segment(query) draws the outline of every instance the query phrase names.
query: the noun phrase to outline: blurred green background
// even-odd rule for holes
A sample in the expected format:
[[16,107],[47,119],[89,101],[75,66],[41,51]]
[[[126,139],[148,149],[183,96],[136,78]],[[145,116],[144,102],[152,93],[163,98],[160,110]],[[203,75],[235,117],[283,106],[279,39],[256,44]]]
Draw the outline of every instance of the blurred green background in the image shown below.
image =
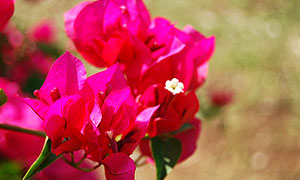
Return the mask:
[[[212,120],[203,122],[203,126],[196,153],[189,159],[183,163],[178,165],[175,169],[166,179],[171,179],[240,180],[292,180],[300,179],[300,82],[300,0],[294,0],[198,0],[146,0],[145,2],[153,17],[160,16],[166,17],[176,24],[177,28],[182,28],[189,23],[206,36],[214,35],[216,39],[216,49],[213,57],[210,62],[210,67],[207,82],[198,94],[201,102],[207,100],[207,94],[213,89],[230,89],[235,93],[234,102],[223,109],[223,113]],[[21,29],[27,29],[40,20],[51,19],[57,24],[59,32],[59,45],[62,49],[67,46],[68,40],[64,32],[63,19],[63,13],[80,2],[79,0],[16,0],[16,9],[13,19]],[[136,179],[154,179],[156,174],[153,166],[147,165],[138,169]],[[100,70],[87,65],[89,74]]]

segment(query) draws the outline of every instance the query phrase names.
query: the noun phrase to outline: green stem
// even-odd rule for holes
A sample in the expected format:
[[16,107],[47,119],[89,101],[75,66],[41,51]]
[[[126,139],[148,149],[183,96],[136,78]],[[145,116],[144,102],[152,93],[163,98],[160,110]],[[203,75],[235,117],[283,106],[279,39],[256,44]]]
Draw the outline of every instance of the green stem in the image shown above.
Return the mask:
[[78,166],[85,160],[86,156],[86,154],[84,154],[82,158],[76,163],[74,163]]
[[99,168],[101,164],[100,163],[92,168],[88,169],[89,168],[82,168],[80,167],[76,164],[69,161],[64,157],[61,158],[68,164],[77,169],[85,172],[89,172],[94,170],[98,168],[98,166]]
[[41,131],[33,130],[28,129],[19,127],[17,126],[6,124],[0,124],[0,129],[3,129],[10,130],[18,132],[25,133],[41,137],[45,138],[46,136],[45,132]]
[[74,152],[71,152],[71,157],[72,163],[75,163]]

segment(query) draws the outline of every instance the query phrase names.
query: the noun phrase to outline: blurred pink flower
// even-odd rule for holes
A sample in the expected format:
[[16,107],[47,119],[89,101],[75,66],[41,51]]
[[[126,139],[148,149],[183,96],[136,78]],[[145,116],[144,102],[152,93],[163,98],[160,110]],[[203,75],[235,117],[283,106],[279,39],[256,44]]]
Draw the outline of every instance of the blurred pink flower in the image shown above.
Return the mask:
[[[0,107],[0,123],[8,124],[12,125],[21,126],[25,128],[37,130],[41,130],[41,119],[35,115],[35,114],[16,94],[22,95],[17,84],[8,80],[4,78],[0,78],[0,88],[4,89],[8,99],[7,103]],[[10,131],[0,129],[0,154],[7,158],[16,160],[20,161],[26,165],[32,163],[39,154],[40,150],[43,146],[43,139],[35,136],[21,133]],[[32,142],[32,146],[28,147],[28,142]]]
[[213,105],[218,107],[222,107],[227,105],[231,103],[232,103],[234,95],[234,92],[230,90],[214,90],[209,93],[209,97],[212,104]]
[[[87,180],[99,180],[104,179],[101,174],[103,173],[98,171],[86,172],[80,171],[64,162],[62,159],[58,159],[52,164],[48,167],[35,176],[35,179],[40,180]],[[86,165],[88,164],[84,162],[83,164]]]
[[30,40],[34,42],[37,42],[49,44],[55,42],[56,40],[56,36],[57,30],[53,22],[49,20],[45,20],[38,23],[29,30],[28,31],[27,33]]

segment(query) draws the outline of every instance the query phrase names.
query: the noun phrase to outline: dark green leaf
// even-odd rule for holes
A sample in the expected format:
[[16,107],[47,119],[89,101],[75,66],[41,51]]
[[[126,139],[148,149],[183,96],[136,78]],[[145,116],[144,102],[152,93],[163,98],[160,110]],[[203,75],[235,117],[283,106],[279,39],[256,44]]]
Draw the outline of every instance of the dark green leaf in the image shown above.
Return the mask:
[[23,178],[23,180],[29,179],[42,170],[47,167],[51,164],[56,160],[62,156],[57,156],[51,152],[51,144],[52,144],[51,140],[47,137],[46,137],[44,146],[42,151],[40,155],[37,159],[31,166]]
[[55,58],[58,58],[63,52],[63,51],[55,46],[56,45],[50,44],[38,43],[37,46],[40,50],[46,54],[47,54]]
[[4,90],[0,88],[0,106],[4,105],[7,101],[7,97],[4,91],[2,91]]
[[0,163],[0,179],[3,180],[20,180],[22,177],[22,166],[16,162],[12,161],[1,160]]
[[152,153],[156,166],[157,176],[157,180],[163,180],[172,169],[178,161],[181,154],[181,145],[180,141],[174,138],[169,138],[164,140],[159,137],[155,137],[151,139],[151,143]]

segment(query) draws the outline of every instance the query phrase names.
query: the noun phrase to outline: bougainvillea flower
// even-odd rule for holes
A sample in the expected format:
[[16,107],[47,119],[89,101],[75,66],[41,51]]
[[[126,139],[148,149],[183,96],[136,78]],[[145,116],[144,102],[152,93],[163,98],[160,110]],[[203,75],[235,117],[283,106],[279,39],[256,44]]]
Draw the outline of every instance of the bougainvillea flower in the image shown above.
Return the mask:
[[[17,161],[24,169],[27,169],[36,159],[39,155],[42,148],[44,144],[44,138],[29,134],[22,133],[9,130],[0,129],[0,158],[7,160]],[[33,112],[31,108],[16,95],[25,96],[25,94],[21,92],[17,83],[8,80],[4,78],[0,78],[0,87],[3,88],[8,98],[8,100],[6,104],[0,107],[0,123],[14,125],[29,129],[36,130],[42,130],[42,120]],[[82,180],[87,178],[93,180],[99,179],[99,175],[96,173],[88,173],[80,171],[66,164],[61,158],[52,164],[46,169],[37,175],[34,179],[43,180],[50,180],[54,179],[58,180],[69,179],[82,179]]]
[[[182,153],[179,160],[182,161],[188,157],[192,155],[195,150],[197,141],[200,131],[200,121],[194,117],[199,109],[199,105],[197,97],[194,91],[190,91],[186,92],[183,91],[184,86],[182,82],[178,81],[175,77],[171,80],[166,81],[165,88],[163,84],[156,84],[149,87],[141,96],[137,97],[137,100],[139,104],[139,107],[144,108],[150,106],[150,107],[159,104],[159,108],[155,112],[150,121],[147,132],[150,137],[162,136],[163,137],[172,137],[177,139],[181,141],[182,147]],[[143,154],[152,157],[149,145],[149,139],[147,140],[142,140],[140,144],[140,148]],[[186,137],[189,140],[185,140]]]
[[188,36],[177,28],[167,20],[163,18],[156,18],[152,20],[151,24],[147,30],[146,35],[147,33],[147,40],[143,41],[150,51],[151,51],[153,62],[158,62],[181,51],[186,45],[185,46],[184,40],[188,38]]
[[[134,98],[123,74],[118,64],[116,64],[104,71],[95,74],[86,79],[86,73],[83,64],[76,58],[66,51],[52,66],[44,83],[40,89],[35,91],[34,94],[39,100],[25,98],[25,100],[32,108],[44,121],[44,128],[47,135],[52,141],[52,151],[57,155],[68,152],[72,152],[80,149],[84,149],[87,157],[102,164],[103,163],[107,170],[107,176],[119,179],[124,176],[132,177],[136,167],[132,168],[132,161],[129,156],[138,145],[140,140],[146,135],[147,128],[153,114],[159,106],[147,107],[138,109]],[[114,162],[117,158],[120,161],[126,160],[128,165],[124,165],[123,169],[115,169],[111,163],[110,159]]]
[[94,115],[98,113],[90,113],[93,111],[94,99],[94,94],[87,82],[85,69],[82,63],[76,58],[67,52],[59,58],[52,66],[44,83],[40,89],[35,91],[34,94],[39,100],[31,99],[24,99],[32,108],[44,121],[44,126],[46,134],[48,135],[53,142],[52,150],[56,155],[66,152],[71,152],[80,149],[84,140],[82,132],[89,119],[90,115]]
[[80,54],[87,60],[94,65],[100,67],[105,67],[114,64],[117,60],[119,58],[128,60],[133,57],[133,42],[131,35],[140,37],[144,36],[144,32],[148,27],[150,23],[150,17],[148,12],[141,0],[131,0],[119,1],[106,0],[102,1],[97,1],[89,3],[82,3],[65,13],[65,28],[68,35],[71,38]]
[[53,22],[49,20],[45,20],[40,22],[35,25],[27,32],[28,34],[29,39],[34,42],[39,42],[48,44],[49,43],[53,43],[56,39],[56,28]]
[[193,91],[186,93],[173,94],[163,87],[163,85],[157,84],[149,87],[138,99],[141,108],[156,106],[154,105],[160,105],[160,106],[153,117],[149,125],[148,129],[148,133],[150,137],[154,137],[161,134],[171,132],[177,130],[184,124],[189,122],[194,116],[199,109],[199,105],[198,100],[196,95]]
[[219,89],[221,90],[214,90],[209,93],[209,97],[212,105],[217,107],[221,107],[225,106],[229,104],[233,101],[234,93],[233,91],[229,90],[223,90]]
[[[98,105],[101,110],[101,122],[97,124],[93,123],[88,124],[85,130],[85,134],[88,140],[88,150],[89,158],[95,161],[103,161],[108,154],[123,152],[130,156],[139,143],[139,142],[146,134],[148,125],[153,114],[159,106],[146,108],[140,112],[137,109],[136,104],[132,95],[129,87],[122,89],[114,89],[114,83],[117,78],[108,84],[108,90],[106,87],[104,91],[98,90],[94,92],[99,92]],[[97,88],[91,85],[95,91]],[[120,82],[125,81],[124,77]],[[121,75],[120,68],[118,70]],[[102,79],[98,79],[99,82]],[[95,83],[96,87],[97,83]],[[99,89],[101,89],[100,85]]]
[[0,32],[2,31],[8,22],[9,20],[12,16],[14,12],[14,0],[1,0],[0,3]]
[[154,62],[141,76],[139,83],[137,83],[139,93],[142,92],[147,88],[153,84],[164,83],[168,80],[175,78],[179,79],[179,81],[183,83],[185,88],[183,89],[186,91],[195,89],[201,86],[205,80],[207,75],[208,67],[208,61],[212,55],[214,48],[214,37],[208,38],[205,37],[190,26],[187,26],[181,33],[181,40],[185,45],[183,49],[179,52],[163,60]]
[[[132,90],[137,88],[141,93],[152,84],[161,83],[174,77],[185,83],[186,90],[192,90],[202,85],[206,78],[208,65],[207,62],[210,58],[214,50],[214,37],[208,38],[205,37],[190,26],[188,26],[182,31],[178,29],[167,20],[163,18],[155,18],[150,22],[150,17],[147,10],[144,6],[141,1],[137,1],[129,0],[124,2],[107,0],[80,4],[65,14],[65,28],[68,35],[74,43],[76,47],[86,60],[99,67],[108,67],[115,63],[120,63],[121,69],[126,75]],[[167,73],[160,75],[162,71]],[[140,94],[134,90],[135,94]],[[140,11],[136,12],[137,8]]]

